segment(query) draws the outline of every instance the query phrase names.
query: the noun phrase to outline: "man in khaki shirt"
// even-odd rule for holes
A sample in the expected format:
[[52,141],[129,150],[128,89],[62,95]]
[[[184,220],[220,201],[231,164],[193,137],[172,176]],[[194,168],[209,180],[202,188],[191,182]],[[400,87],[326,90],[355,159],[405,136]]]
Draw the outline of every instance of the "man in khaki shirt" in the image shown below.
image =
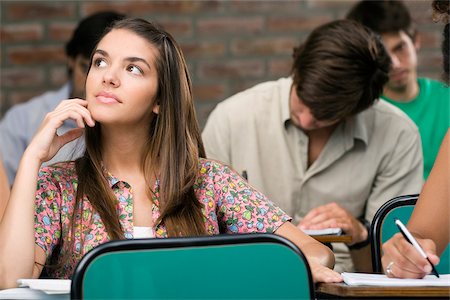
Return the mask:
[[[403,194],[419,193],[422,185],[422,157],[420,137],[417,128],[409,118],[398,109],[385,102],[377,100],[388,77],[390,59],[377,36],[353,21],[341,20],[326,24],[314,30],[303,45],[294,51],[294,65],[291,77],[261,84],[235,95],[219,104],[211,114],[203,132],[203,138],[208,157],[228,163],[239,172],[246,174],[248,181],[293,217],[301,229],[320,229],[332,227],[340,227],[353,238],[350,248],[357,249],[368,245],[368,223],[382,204],[391,198]],[[354,270],[348,247],[342,244],[333,244],[337,263],[335,269],[340,272]]]

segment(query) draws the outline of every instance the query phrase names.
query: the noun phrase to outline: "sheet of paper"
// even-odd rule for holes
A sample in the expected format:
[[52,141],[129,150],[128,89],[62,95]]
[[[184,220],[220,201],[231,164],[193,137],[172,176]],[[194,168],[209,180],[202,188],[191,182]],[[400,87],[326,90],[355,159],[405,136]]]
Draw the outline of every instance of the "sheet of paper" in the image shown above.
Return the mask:
[[342,234],[342,229],[340,228],[328,228],[324,229],[315,229],[303,230],[304,232],[305,233],[309,235],[338,235]]
[[390,278],[383,274],[354,273],[347,273],[345,272],[341,274],[346,284],[354,286],[364,285],[375,286],[450,286],[450,274],[440,274],[440,279],[433,275],[428,275],[421,279],[408,279]]
[[70,300],[70,294],[47,294],[40,290],[36,290],[24,287],[22,288],[14,288],[10,289],[0,290],[0,299],[24,299],[33,300],[37,299],[42,300]]
[[70,294],[71,280],[57,279],[18,279],[19,287],[30,287],[31,289],[43,291],[47,294]]

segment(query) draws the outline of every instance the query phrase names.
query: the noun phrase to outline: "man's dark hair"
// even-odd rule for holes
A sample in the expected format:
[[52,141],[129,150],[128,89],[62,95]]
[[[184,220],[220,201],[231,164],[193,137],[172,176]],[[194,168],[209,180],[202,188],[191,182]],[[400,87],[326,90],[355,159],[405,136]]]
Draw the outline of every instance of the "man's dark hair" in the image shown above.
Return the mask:
[[67,43],[65,48],[67,56],[73,58],[81,54],[85,58],[89,59],[93,50],[106,28],[110,27],[114,21],[120,20],[125,18],[125,15],[110,11],[105,11],[90,15],[81,21],[75,30],[69,42]]
[[414,41],[417,35],[417,31],[413,23],[408,9],[402,1],[394,0],[380,0],[376,1],[364,0],[357,3],[349,12],[346,18],[357,21],[368,27],[372,30],[379,34],[390,33],[404,31]]
[[319,120],[340,120],[360,112],[371,106],[382,93],[383,86],[388,80],[388,74],[390,67],[390,59],[379,37],[369,29],[357,22],[349,20],[337,20],[319,27],[310,34],[304,44],[294,50],[293,79],[297,94],[301,101],[308,107],[315,118]]

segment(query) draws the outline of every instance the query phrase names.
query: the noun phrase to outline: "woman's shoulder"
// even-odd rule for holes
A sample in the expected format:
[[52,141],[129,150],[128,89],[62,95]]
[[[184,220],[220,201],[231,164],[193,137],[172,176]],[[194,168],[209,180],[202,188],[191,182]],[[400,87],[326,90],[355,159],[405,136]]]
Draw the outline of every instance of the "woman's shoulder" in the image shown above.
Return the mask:
[[216,184],[220,182],[235,182],[243,180],[239,173],[235,171],[232,167],[218,160],[203,158],[199,158],[199,178],[203,178],[203,180],[210,181],[214,182]]
[[61,162],[55,163],[51,165],[42,167],[39,171],[39,178],[43,178],[52,179],[58,181],[60,181],[66,179],[70,179],[74,177],[76,177],[76,172],[75,161],[64,161],[66,162]]
[[205,158],[200,158],[199,161],[200,174],[209,173],[213,172],[211,173],[227,174],[236,173],[231,167],[222,162],[218,160]]

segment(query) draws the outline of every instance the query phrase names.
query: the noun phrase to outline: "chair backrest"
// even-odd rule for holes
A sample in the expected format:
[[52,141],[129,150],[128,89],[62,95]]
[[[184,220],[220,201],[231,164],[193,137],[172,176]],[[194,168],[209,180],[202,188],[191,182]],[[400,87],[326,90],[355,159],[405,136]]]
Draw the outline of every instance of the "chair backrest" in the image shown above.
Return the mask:
[[[395,224],[395,219],[400,219],[405,225],[409,220],[419,195],[415,194],[413,195],[404,195],[393,198],[380,207],[375,215],[371,225],[371,239],[372,261],[373,271],[377,273],[382,273],[382,268],[381,259],[382,255],[381,250],[381,245],[392,237],[399,230]],[[450,247],[448,246],[442,254],[440,263],[436,267],[439,273],[450,273],[450,262],[449,258],[450,254]]]
[[303,254],[292,242],[273,234],[244,234],[186,238],[144,239],[112,241],[99,246],[87,253],[78,264],[72,278],[71,299],[168,299],[172,298],[195,299],[234,299],[238,298],[255,299],[314,299],[314,288],[310,268]]

